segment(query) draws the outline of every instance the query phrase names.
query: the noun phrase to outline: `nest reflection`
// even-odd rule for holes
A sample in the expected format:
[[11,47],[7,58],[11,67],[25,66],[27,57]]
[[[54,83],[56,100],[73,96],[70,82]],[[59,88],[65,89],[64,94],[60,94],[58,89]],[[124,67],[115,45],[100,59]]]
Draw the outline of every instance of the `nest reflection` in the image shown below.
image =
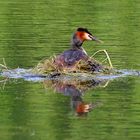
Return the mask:
[[94,88],[99,87],[105,87],[107,86],[109,81],[105,80],[91,79],[93,80],[85,81],[81,81],[74,79],[76,80],[62,80],[54,79],[52,80],[44,80],[43,85],[44,83],[45,88],[51,87],[51,88],[55,90],[55,92],[64,94],[66,96],[70,96],[71,98],[71,106],[75,112],[78,116],[85,116],[96,107],[100,105],[102,103],[96,102],[98,103],[89,103],[85,101],[84,102],[83,96],[86,92],[87,91]]

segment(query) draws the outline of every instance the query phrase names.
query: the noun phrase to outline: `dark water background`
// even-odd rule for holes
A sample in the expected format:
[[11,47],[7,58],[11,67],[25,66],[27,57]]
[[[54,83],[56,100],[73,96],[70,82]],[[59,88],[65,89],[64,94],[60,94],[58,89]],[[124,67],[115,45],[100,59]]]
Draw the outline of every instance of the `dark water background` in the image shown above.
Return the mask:
[[[3,63],[3,58],[5,58],[6,64],[11,68],[33,68],[42,58],[51,56],[60,53],[69,47],[70,39],[72,34],[77,27],[86,27],[99,38],[104,41],[104,44],[97,44],[94,42],[86,42],[84,46],[90,56],[99,49],[106,49],[109,53],[114,67],[118,69],[130,69],[140,70],[140,30],[140,0],[85,0],[33,0],[0,0],[0,63]],[[140,81],[138,76],[128,76],[110,81],[106,87],[100,86],[85,88],[71,83],[72,91],[73,92],[83,93],[82,100],[87,103],[100,103],[100,105],[95,108],[85,117],[78,117],[71,105],[72,96],[64,96],[64,94],[60,94],[60,85],[65,83],[60,83],[58,87],[56,83],[24,81],[23,79],[14,80],[16,79],[8,80],[4,82],[0,82],[0,140],[24,140],[33,139],[40,140],[44,139],[57,140],[79,140],[83,139],[92,140],[136,140],[140,139]]]

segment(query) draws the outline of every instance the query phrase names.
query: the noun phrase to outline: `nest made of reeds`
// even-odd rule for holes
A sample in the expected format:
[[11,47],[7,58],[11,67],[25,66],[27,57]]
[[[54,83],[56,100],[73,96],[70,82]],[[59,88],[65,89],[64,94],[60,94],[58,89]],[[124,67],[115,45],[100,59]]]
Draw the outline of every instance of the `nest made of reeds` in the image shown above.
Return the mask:
[[[55,72],[64,73],[71,73],[69,72],[74,73],[109,73],[111,72],[113,67],[109,56],[106,50],[100,50],[95,53],[90,57],[89,58],[89,59],[85,61],[86,60],[81,60],[76,63],[73,67],[57,67],[57,66],[54,62],[56,57],[54,56],[48,59],[44,59],[40,61],[34,69],[34,72],[41,74],[46,74]],[[100,52],[104,52],[106,54],[106,58],[101,62],[97,61],[94,57],[97,53],[99,53]],[[104,62],[108,60],[108,65],[104,65],[102,62]]]

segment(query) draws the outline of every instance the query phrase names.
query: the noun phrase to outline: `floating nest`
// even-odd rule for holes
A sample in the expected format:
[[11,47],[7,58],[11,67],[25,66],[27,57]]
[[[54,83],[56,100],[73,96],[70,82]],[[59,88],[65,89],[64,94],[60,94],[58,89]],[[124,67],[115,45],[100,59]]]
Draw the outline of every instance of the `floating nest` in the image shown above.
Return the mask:
[[[58,73],[62,74],[79,73],[87,73],[91,74],[92,72],[92,74],[101,73],[108,74],[112,73],[113,67],[109,56],[106,50],[99,50],[90,57],[89,58],[87,61],[83,60],[78,61],[73,67],[59,67],[54,63],[56,58],[56,56],[54,56],[48,59],[45,59],[41,60],[33,70],[33,72],[34,72],[38,74],[45,74]],[[106,57],[100,62],[100,61],[95,59],[95,55],[101,52],[104,52]],[[108,64],[104,63],[107,62]]]
[[[117,72],[115,71],[114,71],[110,58],[106,50],[99,50],[86,60],[81,60],[77,61],[77,62],[74,66],[70,67],[58,67],[55,62],[56,58],[56,56],[54,56],[48,59],[44,59],[39,62],[30,72],[33,74],[38,75],[49,75],[53,77],[63,75],[78,76],[82,74],[83,75],[85,74],[86,78],[87,76],[91,76],[99,74],[113,74]],[[5,60],[3,58],[3,64],[0,64],[0,72],[11,70],[7,67]],[[105,53],[104,58],[102,61],[96,59],[95,55],[101,52],[103,52]]]

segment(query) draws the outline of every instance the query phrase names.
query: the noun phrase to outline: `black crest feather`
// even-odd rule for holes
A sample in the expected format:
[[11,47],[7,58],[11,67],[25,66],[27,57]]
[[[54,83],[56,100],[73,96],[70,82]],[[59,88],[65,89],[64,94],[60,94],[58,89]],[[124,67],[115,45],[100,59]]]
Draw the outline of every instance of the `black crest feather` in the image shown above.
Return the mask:
[[78,28],[77,31],[84,32],[88,33],[88,34],[92,35],[88,30],[87,28]]

